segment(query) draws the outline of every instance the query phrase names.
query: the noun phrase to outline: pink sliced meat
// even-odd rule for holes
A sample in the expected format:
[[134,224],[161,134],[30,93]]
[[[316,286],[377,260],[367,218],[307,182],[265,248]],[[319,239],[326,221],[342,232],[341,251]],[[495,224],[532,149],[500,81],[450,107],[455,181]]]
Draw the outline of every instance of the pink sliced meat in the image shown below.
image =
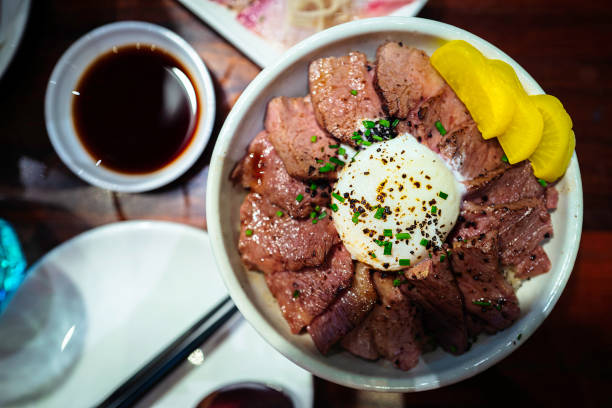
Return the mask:
[[[331,248],[341,241],[329,216],[324,218],[313,224],[310,219],[297,219],[284,215],[279,217],[276,213],[282,209],[273,204],[264,197],[256,193],[250,193],[245,198],[240,210],[241,231],[239,237],[238,248],[244,263],[249,267],[267,273],[286,271],[296,271],[306,267],[315,267],[322,264]],[[331,214],[331,209],[323,208],[326,214]],[[252,232],[248,236],[247,231]]]
[[284,271],[273,273],[267,273],[265,277],[269,289],[278,302],[282,313],[289,325],[292,333],[298,333],[311,322],[317,316],[325,311],[351,284],[353,277],[353,263],[350,253],[341,245],[337,245],[331,250],[325,263],[316,267],[307,268],[297,271]]
[[337,141],[329,136],[327,132],[320,127],[315,117],[313,108],[309,96],[301,98],[276,97],[268,103],[265,125],[269,140],[282,160],[289,175],[302,180],[315,180],[324,179],[335,180],[337,171],[320,172],[319,168],[323,166],[322,162],[328,163],[330,158],[336,156],[337,150],[328,146],[337,145]]
[[369,268],[364,263],[357,263],[355,270],[355,275],[351,287],[338,298],[326,311],[315,318],[308,327],[308,331],[317,347],[321,353],[326,354],[332,346],[342,338],[358,324],[362,321],[374,305],[377,299],[377,295],[374,288]]

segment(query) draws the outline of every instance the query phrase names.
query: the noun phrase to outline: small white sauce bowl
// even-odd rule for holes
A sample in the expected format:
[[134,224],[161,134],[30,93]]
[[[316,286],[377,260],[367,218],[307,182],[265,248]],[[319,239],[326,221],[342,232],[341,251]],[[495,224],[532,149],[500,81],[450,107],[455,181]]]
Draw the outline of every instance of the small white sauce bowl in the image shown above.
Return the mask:
[[[45,121],[50,140],[59,157],[77,176],[95,186],[113,191],[128,192],[142,192],[158,188],[175,180],[194,164],[203,151],[210,137],[215,119],[215,101],[214,88],[208,71],[199,55],[185,40],[170,30],[150,23],[131,21],[125,21],[102,26],[86,34],[69,47],[55,66],[48,84],[45,97]],[[145,45],[154,45],[174,56],[187,70],[198,93],[199,109],[198,124],[189,146],[175,159],[164,167],[152,172],[141,174],[130,174],[118,172],[100,165],[87,151],[77,135],[72,116],[73,91],[87,68],[100,56],[116,47],[139,43]]]

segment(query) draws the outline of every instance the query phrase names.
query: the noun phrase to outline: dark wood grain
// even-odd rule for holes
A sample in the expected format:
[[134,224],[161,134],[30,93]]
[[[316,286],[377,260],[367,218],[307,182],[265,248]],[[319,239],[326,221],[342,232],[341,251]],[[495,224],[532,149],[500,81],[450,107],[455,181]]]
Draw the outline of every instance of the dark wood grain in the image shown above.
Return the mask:
[[[90,228],[123,219],[165,219],[202,227],[205,223],[205,189],[210,153],[221,124],[244,88],[259,73],[259,68],[211,29],[173,0],[121,0],[105,1],[56,0],[34,2],[26,34],[16,58],[0,83],[0,216],[15,224],[29,260],[33,262],[53,247]],[[317,379],[315,397],[317,407],[350,407],[509,406],[612,406],[609,389],[612,385],[612,322],[608,312],[612,291],[612,219],[610,208],[612,200],[612,133],[607,125],[611,117],[612,74],[612,7],[608,0],[430,0],[420,15],[464,28],[488,40],[510,55],[530,73],[547,92],[560,97],[573,119],[583,183],[585,205],[583,238],[575,270],[557,306],[539,330],[514,353],[498,365],[471,379],[439,390],[407,395],[359,392]],[[126,19],[150,21],[174,30],[192,44],[208,66],[216,88],[218,109],[215,130],[205,154],[188,173],[169,186],[145,194],[114,194],[85,184],[65,167],[52,149],[44,126],[43,103],[46,84],[55,63],[68,46],[87,31],[106,23]]]

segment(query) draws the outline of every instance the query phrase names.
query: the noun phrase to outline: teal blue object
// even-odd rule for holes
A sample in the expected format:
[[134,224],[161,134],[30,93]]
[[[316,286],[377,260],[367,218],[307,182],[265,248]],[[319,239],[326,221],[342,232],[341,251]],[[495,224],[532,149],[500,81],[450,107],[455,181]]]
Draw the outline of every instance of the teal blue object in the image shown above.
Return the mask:
[[3,312],[11,298],[23,281],[26,273],[26,268],[27,264],[16,234],[10,224],[2,219],[0,219],[0,314]]

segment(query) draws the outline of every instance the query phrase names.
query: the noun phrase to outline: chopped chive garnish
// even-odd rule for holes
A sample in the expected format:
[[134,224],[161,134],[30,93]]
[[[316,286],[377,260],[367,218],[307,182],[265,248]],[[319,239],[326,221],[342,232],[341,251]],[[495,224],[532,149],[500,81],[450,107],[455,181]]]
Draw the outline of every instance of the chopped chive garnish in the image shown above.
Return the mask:
[[447,199],[448,198],[448,194],[444,192],[440,191],[438,195],[439,195],[439,197],[443,199]]
[[338,201],[343,202],[345,201],[345,198],[338,194],[334,192],[332,192],[332,196],[338,200]]
[[316,159],[316,162],[320,164],[324,163],[324,161],[320,159]]
[[334,203],[333,202],[330,206],[331,209],[335,212],[339,211],[338,210],[338,206]]
[[423,238],[422,238],[420,242],[420,245],[425,246],[426,246],[430,243],[429,242],[427,239]]
[[390,242],[385,242],[384,245],[384,252],[383,250],[384,255],[391,255],[392,249],[392,243]]
[[546,181],[542,179],[538,179],[538,183],[544,187],[548,186],[547,185],[547,182]]
[[382,219],[384,212],[384,208],[380,207],[379,207],[376,212],[374,216],[374,218],[378,219]]
[[356,95],[358,94],[358,91],[354,89],[353,88],[350,92],[351,94],[355,96]]
[[297,195],[296,200],[297,202],[301,202],[303,199],[304,197],[301,193]]
[[500,304],[496,304],[494,307],[499,311],[501,311],[502,307],[502,305]]
[[437,208],[435,205],[431,207],[431,212],[432,214],[436,214],[437,212]]
[[396,239],[400,239],[398,240],[405,239],[410,239],[411,237],[412,236],[408,233],[400,233],[396,234]]
[[432,257],[432,253],[430,252],[429,251],[428,255],[431,260]]
[[354,162],[356,157],[359,153],[359,152],[358,150],[352,158],[351,157],[351,162]]
[[317,224],[318,220],[319,219],[316,218],[312,219],[312,224]]
[[472,303],[479,306],[491,306],[491,302],[489,301],[485,301],[473,300]]
[[384,241],[378,240],[374,240],[374,241],[378,246],[382,246],[384,245]]
[[312,211],[310,214],[310,218],[313,219],[317,216],[317,215],[316,211]]
[[372,138],[378,141],[383,141],[384,139],[378,135],[374,134],[373,136],[372,134]]
[[352,134],[354,135],[350,138],[353,140],[361,140],[361,135],[359,134]]
[[314,134],[311,138],[311,142],[314,143],[317,141],[317,136],[315,135]]
[[442,262],[446,259],[446,255],[442,254],[440,257],[440,262]]
[[320,220],[324,219],[327,215],[328,214],[324,211],[320,213],[318,217],[319,221]]
[[383,231],[383,235],[386,237],[392,237],[393,235],[392,230],[390,229],[384,229]]
[[366,129],[370,129],[375,127],[375,122],[367,120],[362,121],[363,125]]
[[329,148],[335,149],[339,147],[339,145],[337,144],[333,144],[335,145],[329,145]]
[[319,172],[322,173],[330,172],[331,171],[335,169],[335,165],[331,164],[332,163],[328,163],[323,166],[319,168]]
[[399,259],[399,265],[402,266],[410,266],[410,259]]
[[310,191],[311,190],[313,191],[317,189],[317,185],[315,183],[311,183],[310,187]]
[[456,353],[457,349],[455,345],[451,345],[449,348],[449,349],[452,353]]
[[508,163],[509,161],[506,155],[504,154],[501,159],[502,161],[503,162]]
[[248,229],[245,231],[245,235],[248,237],[253,235],[253,231],[252,229]]
[[318,205],[316,205],[314,209],[316,212],[320,211],[321,207]]
[[296,289],[293,293],[293,298],[295,298],[299,297],[300,293],[300,291]]
[[363,145],[369,146],[372,145],[372,142],[365,140],[363,140],[361,141]]
[[440,134],[443,136],[448,132],[446,130],[440,121],[439,120],[435,122],[435,125]]
[[280,210],[276,212],[276,214],[278,217],[282,217],[284,215],[283,211],[280,211]]
[[357,224],[358,222],[358,218],[360,215],[360,213],[359,212],[355,212],[352,217],[352,219],[353,223]]
[[400,279],[398,278],[393,280],[393,286],[395,287],[399,287],[401,284],[402,283]]
[[372,132],[371,129],[367,129],[365,133],[366,138],[367,137],[370,136]]
[[376,256],[373,252],[369,252],[370,257],[372,258],[376,258]]
[[345,162],[335,157],[331,157],[329,160],[334,163],[338,165],[343,166],[345,165]]
[[346,155],[346,151],[345,149],[341,147],[341,148],[338,149],[338,154],[339,156],[343,156]]
[[390,127],[390,122],[388,120],[384,119],[380,119],[379,122],[380,125],[384,127]]
[[517,337],[517,340],[521,340],[522,336],[522,333],[519,333]]
[[356,132],[353,132],[353,136],[360,136],[360,133],[358,131],[354,131]]
[[395,119],[392,123],[391,125],[393,128],[397,126],[399,123],[399,119]]

